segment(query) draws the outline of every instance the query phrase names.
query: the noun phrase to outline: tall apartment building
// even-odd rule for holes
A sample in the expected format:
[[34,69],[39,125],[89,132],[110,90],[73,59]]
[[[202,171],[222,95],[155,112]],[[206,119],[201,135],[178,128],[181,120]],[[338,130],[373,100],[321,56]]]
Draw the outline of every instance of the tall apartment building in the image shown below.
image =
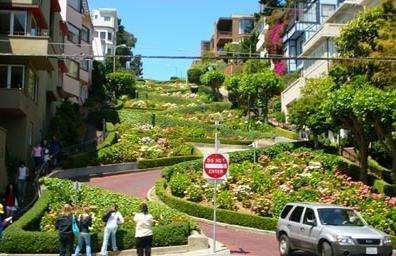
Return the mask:
[[[334,39],[340,35],[341,28],[349,21],[356,17],[357,14],[366,7],[372,7],[380,4],[378,0],[347,0],[338,4],[336,9],[321,24],[302,46],[300,56],[309,57],[337,57],[337,51],[335,46]],[[328,60],[305,60],[302,64],[302,72],[301,77],[289,85],[281,94],[282,110],[287,115],[290,104],[300,97],[301,89],[306,85],[306,79],[314,78],[318,78],[328,73],[331,62]]]
[[118,18],[116,9],[101,8],[92,11],[91,16],[93,21],[94,29],[93,44],[93,48],[95,60],[102,61],[105,59],[103,56],[108,55],[112,55],[114,52],[114,48],[116,45],[116,34],[118,30]]
[[254,16],[232,15],[231,17],[219,18],[215,24],[214,28],[213,41],[213,50],[216,54],[220,54],[224,49],[225,44],[233,42],[238,43],[244,39],[250,37],[252,30],[253,32],[255,19]]
[[92,43],[93,25],[90,16],[87,0],[59,0],[61,8],[61,12],[62,18],[66,21],[68,32],[65,42],[65,47],[64,51],[67,58],[65,59],[67,72],[63,74],[63,78],[58,82],[62,84],[63,90],[69,99],[74,102],[80,104],[84,103],[88,96],[88,91],[91,84],[92,76],[92,55],[93,57]]
[[[56,58],[49,58],[48,55],[61,55],[64,51],[63,42],[67,33],[67,29],[60,13],[61,9],[58,0],[0,0],[0,134],[0,151],[5,150],[11,156],[23,160],[29,160],[32,146],[43,138],[49,120],[55,112],[57,101],[61,96],[61,90],[58,83],[63,71],[64,63]],[[4,165],[0,159],[0,174]],[[4,158],[4,152],[0,152],[0,158]]]

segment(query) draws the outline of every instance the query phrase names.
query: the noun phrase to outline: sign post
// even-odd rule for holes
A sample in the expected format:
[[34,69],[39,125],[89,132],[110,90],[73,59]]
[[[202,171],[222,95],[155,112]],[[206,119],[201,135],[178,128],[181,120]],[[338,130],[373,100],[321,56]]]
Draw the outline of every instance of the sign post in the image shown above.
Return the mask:
[[229,160],[229,156],[225,154],[214,153],[214,154],[207,155],[204,159],[203,164],[203,172],[204,178],[214,185],[213,204],[213,253],[216,253],[216,221],[217,215],[216,217],[217,205],[217,193],[218,185],[227,178],[228,174]]

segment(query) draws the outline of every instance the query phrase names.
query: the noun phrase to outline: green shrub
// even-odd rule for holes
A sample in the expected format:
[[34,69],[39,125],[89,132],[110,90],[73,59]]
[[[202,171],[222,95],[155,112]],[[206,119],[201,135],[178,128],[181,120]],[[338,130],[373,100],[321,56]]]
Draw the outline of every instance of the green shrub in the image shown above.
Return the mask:
[[218,195],[217,199],[218,207],[224,209],[231,210],[235,209],[235,204],[236,202],[232,197],[231,193],[228,191],[221,191]]
[[115,143],[117,142],[118,137],[116,132],[114,131],[110,131],[104,140],[98,144],[97,149],[98,150],[111,146]]
[[188,81],[188,82],[193,83],[199,85],[200,83],[200,78],[203,72],[202,71],[200,68],[192,68],[187,71]]
[[89,166],[96,166],[98,163],[95,151],[87,151],[89,152],[85,152],[69,156],[61,162],[63,169],[68,169],[79,168]]
[[190,201],[197,202],[201,202],[203,199],[203,193],[204,193],[202,188],[198,185],[192,184],[194,185],[189,186],[186,190],[186,199]]
[[172,194],[176,196],[183,197],[185,196],[185,192],[190,185],[192,185],[190,180],[185,173],[177,173],[171,177],[169,184],[171,191]]
[[140,169],[144,169],[158,167],[169,166],[183,162],[202,158],[199,156],[176,156],[174,157],[160,158],[156,159],[140,160],[138,163],[138,168]]

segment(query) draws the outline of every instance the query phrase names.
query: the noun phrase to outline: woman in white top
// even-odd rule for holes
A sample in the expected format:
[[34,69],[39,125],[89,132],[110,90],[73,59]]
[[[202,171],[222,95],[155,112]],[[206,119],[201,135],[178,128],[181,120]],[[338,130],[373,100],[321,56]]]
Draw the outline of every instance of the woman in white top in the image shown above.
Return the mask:
[[112,244],[112,248],[114,252],[118,251],[117,245],[116,242],[116,235],[117,229],[119,224],[123,224],[124,223],[124,219],[120,212],[118,210],[118,206],[114,203],[113,206],[111,210],[107,213],[103,220],[107,223],[106,224],[104,232],[104,237],[100,255],[107,255],[107,253],[108,241],[111,235]]
[[136,240],[137,256],[151,256],[151,251],[153,236],[152,227],[155,222],[152,215],[148,213],[148,207],[146,203],[142,203],[140,206],[140,213],[135,214],[134,219],[136,223],[136,230],[135,234]]
[[18,194],[20,202],[23,202],[25,194],[26,179],[28,175],[28,170],[25,164],[25,162],[21,161],[17,171],[18,183]]

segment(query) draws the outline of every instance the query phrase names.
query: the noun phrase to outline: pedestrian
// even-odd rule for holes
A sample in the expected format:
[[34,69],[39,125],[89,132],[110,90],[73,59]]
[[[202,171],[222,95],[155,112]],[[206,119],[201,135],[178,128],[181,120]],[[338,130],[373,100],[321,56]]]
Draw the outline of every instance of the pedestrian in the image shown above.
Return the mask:
[[40,168],[42,163],[42,148],[40,144],[41,143],[37,143],[35,147],[32,150],[32,155],[34,162],[34,167],[36,170]]
[[52,156],[53,162],[53,166],[56,166],[57,164],[58,154],[60,153],[61,149],[61,144],[59,140],[58,140],[56,136],[53,136],[53,139],[50,146],[50,153]]
[[78,236],[78,244],[75,250],[75,256],[78,256],[85,243],[86,252],[86,256],[91,256],[91,241],[90,228],[92,225],[92,218],[90,214],[89,213],[90,209],[88,205],[84,205],[83,208],[83,212],[78,218],[78,224],[80,231],[80,232]]
[[155,221],[152,215],[148,211],[148,207],[146,203],[142,203],[140,206],[140,212],[135,214],[134,219],[136,223],[136,230],[135,234],[136,240],[137,256],[151,256],[151,251],[153,236],[152,227]]
[[17,173],[17,181],[19,201],[22,203],[24,201],[25,197],[26,183],[26,179],[29,174],[28,172],[28,168],[26,166],[25,162],[21,161],[18,168]]
[[13,184],[9,183],[6,188],[5,197],[6,215],[8,217],[13,216],[16,211],[17,211],[18,205],[17,195]]
[[2,239],[3,225],[3,217],[2,217],[4,213],[4,209],[2,204],[0,202],[0,240]]
[[111,235],[112,244],[112,248],[114,252],[118,251],[116,240],[116,234],[119,223],[120,224],[124,223],[124,219],[120,212],[118,210],[118,206],[114,203],[113,206],[111,210],[103,217],[103,220],[106,224],[104,232],[104,237],[100,255],[107,255],[107,253],[108,241]]
[[72,213],[72,208],[69,204],[65,204],[62,209],[61,213],[60,214],[57,218],[55,224],[55,228],[58,230],[59,236],[60,247],[59,252],[60,256],[70,256],[72,253],[73,248],[74,236],[72,229],[72,222],[73,218]]

